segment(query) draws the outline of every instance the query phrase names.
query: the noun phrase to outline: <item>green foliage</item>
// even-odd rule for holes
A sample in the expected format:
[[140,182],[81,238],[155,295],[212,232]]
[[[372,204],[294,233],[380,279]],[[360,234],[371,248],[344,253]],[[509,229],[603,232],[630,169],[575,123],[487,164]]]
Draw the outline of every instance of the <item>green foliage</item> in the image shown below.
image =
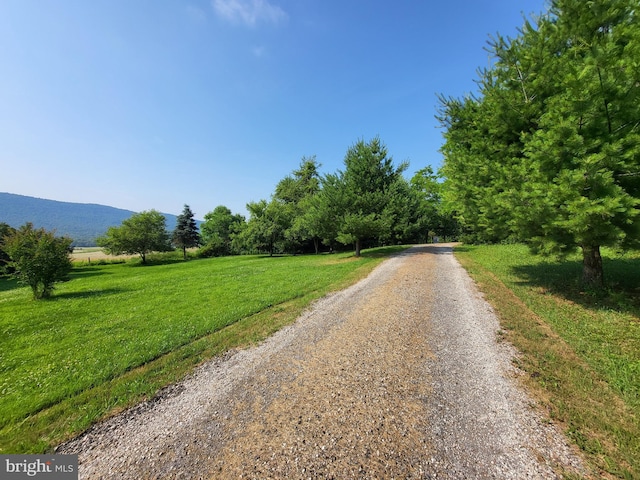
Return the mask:
[[278,183],[273,198],[283,204],[285,213],[289,217],[288,226],[284,232],[284,241],[286,250],[293,253],[305,250],[305,244],[313,241],[315,253],[319,253],[319,238],[314,219],[310,215],[309,209],[313,200],[318,194],[320,190],[320,177],[318,171],[320,165],[316,162],[315,155],[309,158],[303,157],[298,169],[293,171],[293,176],[288,176]]
[[140,255],[142,262],[146,264],[146,255],[156,250],[160,252],[172,250],[169,240],[169,235],[166,229],[166,221],[164,216],[156,210],[151,210],[135,214],[123,221],[121,227],[110,227],[104,236],[98,238],[97,243],[108,253],[114,255],[127,254]]
[[54,283],[65,280],[72,266],[69,254],[72,240],[66,237],[56,237],[53,232],[49,232],[42,228],[35,230],[30,222],[4,237],[4,249],[11,259],[11,263],[20,282],[27,285],[31,288],[34,299],[41,299],[50,297],[54,288]]
[[[337,243],[354,244],[357,256],[363,244],[378,245],[424,242],[429,240],[429,233],[449,238],[457,233],[452,214],[444,212],[440,192],[439,179],[429,166],[417,173],[410,184],[402,175],[407,167],[406,162],[396,167],[380,139],[376,137],[369,142],[359,141],[348,149],[344,161],[346,170],[320,177],[315,157],[303,158],[298,169],[278,183],[270,202],[263,200],[248,205],[251,215],[242,239],[247,247],[271,253],[280,252],[294,253],[312,251],[319,252],[321,243],[333,250]],[[218,249],[208,249],[208,253]]]
[[340,177],[335,174],[327,174],[321,180],[321,189],[319,193],[309,198],[306,204],[305,217],[304,221],[312,235],[318,238],[326,245],[333,249],[337,238],[340,222],[345,203],[344,198],[344,192]]
[[380,139],[376,137],[369,142],[360,141],[350,147],[345,157],[345,171],[320,177],[315,156],[303,157],[298,168],[277,183],[271,199],[247,203],[250,215],[247,222],[241,215],[233,215],[227,207],[219,206],[207,215],[201,227],[204,245],[199,252],[199,256],[205,257],[244,253],[264,252],[269,254],[319,252],[322,244],[332,250],[338,243],[355,245],[357,255],[365,242],[369,245],[403,244],[428,241],[433,236],[451,237],[457,235],[457,226],[452,214],[444,211],[441,198],[439,179],[429,166],[417,173],[410,184],[401,174],[408,168],[406,162],[396,167]]
[[394,195],[401,195],[403,188],[399,183],[406,182],[401,174],[408,166],[405,162],[395,169],[385,145],[377,137],[368,142],[361,140],[349,148],[344,160],[345,170],[335,178],[328,178],[326,183],[336,187],[338,191],[328,192],[330,196],[325,199],[325,209],[333,210],[337,216],[337,234],[335,238],[342,244],[354,243],[356,256],[360,255],[362,241],[372,238],[386,240],[390,240],[392,236],[392,228],[402,213],[402,201],[394,202]]
[[285,232],[291,225],[291,216],[286,205],[274,199],[269,202],[263,200],[247,203],[247,209],[249,210],[250,216],[246,229],[242,233],[242,238],[245,244],[260,252],[264,252],[272,254],[285,251]]
[[15,229],[10,226],[6,223],[0,222],[0,275],[7,273],[11,273],[13,271],[13,267],[10,266],[10,258],[9,254],[5,250],[5,237],[14,233],[15,233]]
[[223,256],[230,255],[229,244],[221,237],[217,234],[214,234],[209,237],[209,241],[199,249],[197,255],[202,258],[206,258]]
[[195,219],[193,213],[188,205],[184,205],[183,213],[177,217],[177,223],[172,235],[172,243],[177,247],[183,249],[183,257],[186,261],[187,256],[186,249],[200,245],[200,237]]
[[479,98],[468,97],[462,100],[441,98],[441,121],[446,130],[443,151],[445,156],[446,198],[456,209],[460,219],[480,240],[495,241],[511,238],[526,240],[538,252],[560,255],[581,246],[584,258],[583,281],[596,286],[601,285],[603,277],[599,246],[636,247],[640,241],[640,171],[638,167],[640,152],[639,118],[640,114],[640,31],[637,27],[637,0],[616,0],[589,2],[574,0],[552,1],[550,13],[537,19],[537,25],[526,22],[518,37],[509,41],[500,36],[489,45],[496,59],[495,65],[481,74]]
[[413,214],[409,223],[410,229],[407,235],[419,242],[428,242],[431,237],[439,237],[446,241],[457,238],[459,231],[458,223],[453,213],[447,210],[447,206],[444,202],[442,193],[443,189],[442,176],[434,173],[432,167],[428,166],[417,171],[410,181],[411,194],[406,197],[413,202],[410,209]]
[[307,158],[303,156],[299,168],[279,182],[270,201],[262,200],[247,204],[250,215],[246,230],[242,232],[242,240],[247,247],[255,251],[268,252],[271,256],[275,253],[296,253],[305,251],[308,244],[313,243],[317,254],[319,245],[317,225],[310,215],[311,202],[318,194],[320,187],[320,180],[318,172],[318,165],[314,157]]
[[240,235],[246,227],[246,222],[245,217],[239,214],[232,214],[231,210],[225,206],[221,205],[205,215],[205,220],[201,226],[202,238],[204,245],[200,251],[201,256],[217,256],[237,254],[241,253],[243,249],[241,243]]

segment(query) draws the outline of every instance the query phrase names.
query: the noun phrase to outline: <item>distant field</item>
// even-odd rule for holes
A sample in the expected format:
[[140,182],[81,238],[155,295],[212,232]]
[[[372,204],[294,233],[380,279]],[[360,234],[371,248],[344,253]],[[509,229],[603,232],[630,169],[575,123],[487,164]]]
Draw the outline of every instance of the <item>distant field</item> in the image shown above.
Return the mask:
[[117,256],[106,254],[101,247],[75,247],[71,256],[72,261],[77,262],[87,262],[101,260],[107,260],[126,259],[131,258],[136,256],[134,255],[119,255]]
[[[365,250],[361,259],[349,254],[269,257],[265,256],[246,256],[180,261],[143,266],[136,262],[100,265],[79,264],[72,271],[70,281],[58,284],[51,301],[32,301],[29,288],[19,286],[12,280],[0,279],[0,436],[0,453],[42,452],[107,415],[152,396],[159,389],[178,380],[196,364],[230,348],[259,341],[294,319],[312,301],[331,291],[340,289],[367,275],[384,257],[405,247]],[[93,257],[96,251],[82,252]]]
[[564,426],[566,434],[585,452],[604,478],[609,478],[603,472],[618,478],[640,478],[640,257],[637,251],[621,255],[611,251],[603,251],[605,274],[608,287],[605,291],[591,291],[580,287],[581,260],[577,255],[564,261],[548,261],[531,255],[525,246],[519,245],[463,246],[456,249],[456,256],[475,279],[500,316],[502,329],[500,335],[515,345],[522,354],[515,361],[527,374],[523,380],[535,393],[550,418]]

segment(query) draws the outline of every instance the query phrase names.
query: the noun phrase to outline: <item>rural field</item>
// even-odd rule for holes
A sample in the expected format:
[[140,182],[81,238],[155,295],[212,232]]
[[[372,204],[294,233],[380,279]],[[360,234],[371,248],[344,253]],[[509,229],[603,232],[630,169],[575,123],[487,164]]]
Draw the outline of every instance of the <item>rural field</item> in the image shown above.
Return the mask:
[[105,253],[101,247],[75,247],[71,255],[72,262],[85,262],[89,263],[94,262],[98,262],[123,260],[136,257],[136,255],[120,255],[116,256]]
[[68,281],[57,285],[53,298],[47,301],[32,301],[29,288],[18,286],[14,280],[0,279],[0,453],[43,452],[109,414],[123,409],[153,395],[158,389],[179,379],[196,364],[227,349],[256,342],[293,320],[311,301],[364,277],[387,255],[403,247],[371,249],[357,259],[350,253],[313,256],[244,256],[182,261],[151,258],[151,266],[141,266],[137,260],[119,264],[76,263]]

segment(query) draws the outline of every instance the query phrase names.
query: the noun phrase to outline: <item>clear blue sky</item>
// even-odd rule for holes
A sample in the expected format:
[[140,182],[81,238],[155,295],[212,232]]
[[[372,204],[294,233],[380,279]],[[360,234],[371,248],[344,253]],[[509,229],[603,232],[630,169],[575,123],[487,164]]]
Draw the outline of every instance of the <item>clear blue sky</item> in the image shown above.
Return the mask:
[[475,90],[476,70],[489,64],[486,42],[495,33],[513,36],[525,17],[545,11],[546,0],[1,0],[0,5],[0,191],[64,201],[102,204],[138,211],[153,209],[178,214],[187,202],[199,219],[222,203],[236,213],[246,214],[245,203],[270,198],[277,182],[297,168],[302,157],[315,155],[324,174],[341,169],[347,148],[360,139],[382,138],[395,162],[410,161],[407,177],[427,165],[441,166],[442,133],[435,118],[438,94],[459,97]]

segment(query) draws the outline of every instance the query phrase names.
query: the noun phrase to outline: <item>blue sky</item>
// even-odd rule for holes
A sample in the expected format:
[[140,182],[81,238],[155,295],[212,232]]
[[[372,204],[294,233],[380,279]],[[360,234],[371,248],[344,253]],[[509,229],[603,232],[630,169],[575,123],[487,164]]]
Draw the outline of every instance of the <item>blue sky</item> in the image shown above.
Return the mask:
[[476,70],[490,63],[485,47],[491,34],[515,35],[525,16],[544,12],[546,0],[53,0],[1,0],[0,11],[0,191],[64,201],[102,204],[138,211],[153,209],[178,214],[187,202],[199,219],[220,204],[244,215],[246,202],[270,198],[278,181],[298,167],[302,157],[315,155],[323,174],[342,169],[345,152],[354,142],[379,136],[396,162],[409,161],[408,177],[425,166],[440,167],[442,135],[435,118],[438,94],[459,97],[475,90]]

